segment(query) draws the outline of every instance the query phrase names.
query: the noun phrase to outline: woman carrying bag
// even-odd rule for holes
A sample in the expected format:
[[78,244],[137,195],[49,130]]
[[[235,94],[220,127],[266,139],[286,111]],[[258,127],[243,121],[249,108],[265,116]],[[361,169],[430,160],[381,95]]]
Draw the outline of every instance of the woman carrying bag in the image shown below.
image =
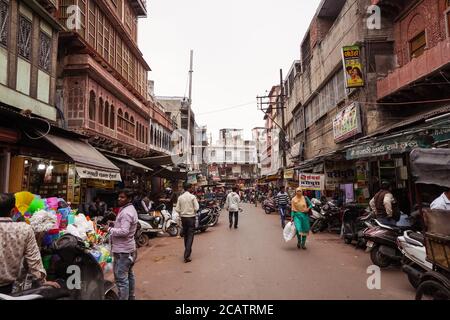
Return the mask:
[[309,214],[313,206],[308,197],[303,195],[303,191],[300,187],[296,189],[296,196],[292,200],[292,217],[296,228],[296,232],[298,240],[297,248],[301,248],[306,249],[306,240],[310,230]]

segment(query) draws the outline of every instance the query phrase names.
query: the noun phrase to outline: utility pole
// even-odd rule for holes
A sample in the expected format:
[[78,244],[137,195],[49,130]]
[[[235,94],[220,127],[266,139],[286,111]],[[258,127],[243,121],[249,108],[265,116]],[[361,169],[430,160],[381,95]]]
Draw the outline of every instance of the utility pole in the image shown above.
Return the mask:
[[279,104],[280,102],[280,108],[282,115],[282,143],[283,149],[282,147],[283,153],[283,169],[286,169],[287,165],[287,161],[286,150],[285,145],[286,147],[286,133],[285,129],[286,129],[285,123],[284,100],[285,94],[284,90],[283,71],[284,70],[280,69],[280,91],[281,89],[280,99]]
[[188,169],[191,170],[192,139],[191,132],[191,119],[192,97],[192,89],[193,67],[193,50],[191,50],[190,53],[190,62],[189,81],[189,85],[188,116],[188,124],[187,128],[188,134],[188,150],[187,157],[188,157],[187,161]]

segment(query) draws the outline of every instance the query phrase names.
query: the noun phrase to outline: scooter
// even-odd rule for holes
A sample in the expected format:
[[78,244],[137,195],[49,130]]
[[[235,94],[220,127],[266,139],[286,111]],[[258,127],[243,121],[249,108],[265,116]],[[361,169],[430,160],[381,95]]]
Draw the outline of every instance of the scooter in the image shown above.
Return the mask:
[[371,228],[375,225],[374,221],[375,217],[374,213],[369,208],[365,209],[362,209],[354,205],[348,205],[344,207],[343,220],[343,236],[345,244],[350,244],[355,240],[357,247],[366,247],[366,240],[364,237],[364,232],[367,228]]
[[[138,244],[142,246],[149,242],[148,238],[157,236],[160,233],[167,233],[173,237],[177,236],[178,232],[178,226],[177,222],[172,219],[172,215],[167,209],[166,211],[166,206],[163,204],[156,208],[156,211],[161,213],[161,216],[157,216],[148,214],[139,214],[138,217],[139,218],[138,222],[140,227],[138,239],[141,239]],[[146,239],[145,234],[147,237]]]
[[432,263],[428,262],[426,258],[427,257],[425,244],[425,236],[421,233],[409,230],[404,232],[403,236],[397,237],[397,244],[403,255],[402,265],[402,269],[407,275],[409,281],[414,288],[417,289],[421,281],[421,279],[425,273],[433,270],[433,266]]
[[321,212],[322,202],[319,200],[315,198],[311,199],[311,201],[313,206],[312,211],[310,217],[309,215],[310,225],[313,226],[315,222],[315,221],[322,218]]
[[[195,224],[194,232],[197,233],[202,233],[206,231],[211,225],[213,223],[215,219],[215,215],[212,211],[211,209],[200,209],[197,213],[195,219],[196,219]],[[181,228],[180,236],[182,237],[184,236],[183,231]]]
[[[70,234],[66,234],[54,242],[50,248],[42,252],[46,254],[58,255],[58,260],[48,273],[49,277],[57,279],[56,281],[62,286],[59,289],[47,287],[34,288],[9,295],[0,295],[0,300],[119,300],[115,284],[104,279],[104,274],[102,269],[97,261],[89,252],[82,240]],[[79,275],[81,287],[78,289],[71,289],[67,288],[68,279],[74,274],[67,271],[76,266],[80,269]]]
[[262,206],[262,207],[266,214],[272,214],[270,213],[275,212],[278,210],[275,202],[274,198],[269,198],[265,200],[264,199]]

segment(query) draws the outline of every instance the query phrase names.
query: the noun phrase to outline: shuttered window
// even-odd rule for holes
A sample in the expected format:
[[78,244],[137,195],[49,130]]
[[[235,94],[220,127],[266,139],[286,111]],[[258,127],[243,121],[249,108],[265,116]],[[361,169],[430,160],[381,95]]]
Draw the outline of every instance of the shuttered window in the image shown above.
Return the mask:
[[6,1],[0,0],[0,44],[6,46],[8,42],[8,31],[9,11],[9,5]]
[[426,45],[426,37],[425,30],[411,40],[410,43],[410,56],[411,58],[418,57],[424,53]]
[[30,60],[31,56],[31,39],[32,23],[28,19],[23,16],[19,15],[19,21],[18,44],[18,52],[20,56],[28,60]]
[[50,72],[51,64],[51,39],[48,35],[41,31],[40,33],[39,44],[39,68],[48,72]]

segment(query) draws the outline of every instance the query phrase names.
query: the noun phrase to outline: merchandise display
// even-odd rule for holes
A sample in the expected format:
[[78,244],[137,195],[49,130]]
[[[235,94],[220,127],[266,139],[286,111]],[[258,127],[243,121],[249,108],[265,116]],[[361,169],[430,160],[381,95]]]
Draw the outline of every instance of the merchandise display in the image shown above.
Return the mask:
[[[50,247],[54,241],[66,234],[70,234],[78,238],[83,241],[86,249],[96,260],[105,272],[112,271],[112,257],[110,247],[108,243],[108,235],[97,227],[95,223],[87,216],[81,213],[76,210],[72,210],[65,200],[61,198],[42,198],[29,192],[23,191],[16,194],[16,212],[13,216],[13,221],[23,221],[29,224],[35,233],[41,247]],[[52,257],[46,256],[43,259],[46,269],[50,268]]]

